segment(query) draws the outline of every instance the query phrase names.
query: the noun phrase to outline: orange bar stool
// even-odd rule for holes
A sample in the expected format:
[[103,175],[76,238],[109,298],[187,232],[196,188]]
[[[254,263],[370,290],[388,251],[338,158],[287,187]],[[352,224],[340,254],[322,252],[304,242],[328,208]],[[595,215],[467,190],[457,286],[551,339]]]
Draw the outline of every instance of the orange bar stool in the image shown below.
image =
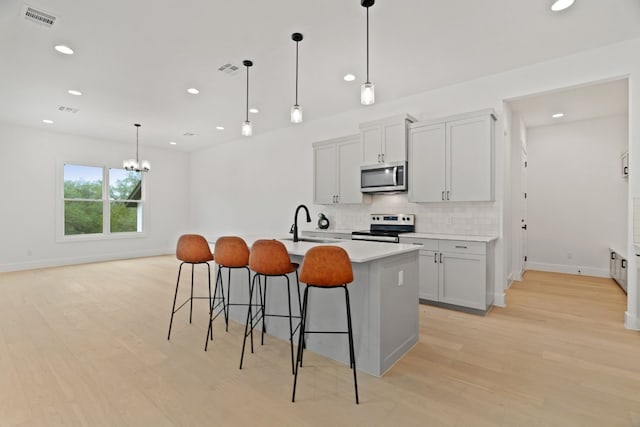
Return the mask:
[[[292,402],[295,402],[295,398],[298,370],[302,365],[304,347],[303,342],[305,334],[315,333],[334,334],[348,334],[350,363],[353,373],[356,403],[359,404],[356,370],[356,365],[349,296],[347,284],[353,282],[353,274],[351,262],[347,253],[344,249],[336,246],[317,246],[307,251],[303,260],[300,276],[300,280],[306,284],[304,292],[302,311],[302,318],[294,376]],[[347,331],[307,331],[307,311],[310,288],[325,289],[332,289],[343,288],[345,293],[347,320]]]
[[[291,285],[288,274],[296,273],[296,286],[298,298],[298,313],[302,313],[301,297],[297,271],[298,263],[292,263],[286,248],[282,242],[275,240],[257,240],[251,247],[249,262],[249,268],[255,273],[251,284],[249,301],[251,302],[258,283],[257,292],[261,299],[255,315],[252,310],[252,304],[250,304],[245,325],[245,331],[240,364],[240,369],[242,369],[247,336],[251,335],[251,350],[253,354],[253,328],[256,323],[262,320],[261,344],[264,345],[264,334],[266,330],[266,317],[274,317],[289,318],[289,338],[290,342],[292,375],[294,371],[294,335],[300,326],[300,322],[293,328],[293,318],[301,319],[300,315],[293,317],[291,307]],[[275,314],[266,312],[267,298],[267,281],[269,277],[279,277],[285,277],[287,282],[288,314]],[[264,287],[261,286],[261,277],[264,277]]]
[[[176,312],[186,304],[190,302],[190,308],[189,323],[192,322],[193,299],[209,299],[210,310],[212,310],[215,294],[213,300],[211,293],[211,278],[209,261],[213,261],[214,257],[210,250],[209,244],[203,236],[194,234],[186,234],[180,236],[177,243],[176,256],[181,262],[178,275],[175,292],[168,334],[167,338],[169,341],[171,332],[173,319]],[[209,297],[193,297],[194,283],[194,268],[196,264],[206,264],[208,272],[208,285]],[[176,309],[176,302],[180,280],[181,270],[184,264],[191,264],[191,290],[190,297]],[[222,300],[223,305],[225,300]]]
[[[228,333],[229,306],[249,305],[245,303],[231,303],[230,293],[231,289],[231,271],[234,269],[246,269],[248,276],[248,287],[251,288],[251,274],[248,266],[249,260],[249,249],[246,243],[242,238],[234,236],[225,236],[217,239],[214,246],[215,261],[218,267],[216,278],[216,291],[219,282],[221,289],[222,299],[225,300],[224,289],[224,285],[222,277],[222,269],[226,268],[228,273],[226,303],[223,307],[226,327]],[[205,344],[205,351],[207,350],[209,338],[213,336],[213,328],[212,323],[215,318],[213,315],[213,310],[210,310],[210,318],[209,327]]]

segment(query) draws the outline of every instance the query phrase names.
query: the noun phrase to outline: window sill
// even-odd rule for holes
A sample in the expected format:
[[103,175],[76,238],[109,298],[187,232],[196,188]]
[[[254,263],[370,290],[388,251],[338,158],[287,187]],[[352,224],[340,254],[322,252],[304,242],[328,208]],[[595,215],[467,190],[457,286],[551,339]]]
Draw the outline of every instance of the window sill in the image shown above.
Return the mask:
[[58,243],[89,242],[90,241],[102,241],[117,240],[130,239],[147,238],[147,232],[128,232],[126,233],[95,234],[76,235],[66,236],[59,236],[57,240]]

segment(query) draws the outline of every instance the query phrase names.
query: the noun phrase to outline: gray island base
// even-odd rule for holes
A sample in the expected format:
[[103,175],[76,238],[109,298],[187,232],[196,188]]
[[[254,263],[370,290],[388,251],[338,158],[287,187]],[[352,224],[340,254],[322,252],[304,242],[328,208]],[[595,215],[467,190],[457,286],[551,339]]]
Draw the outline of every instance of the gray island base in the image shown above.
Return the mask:
[[[333,242],[316,243],[306,241],[294,242],[282,239],[293,261],[302,264],[304,253],[312,247],[327,244],[343,247],[350,256],[355,279],[349,286],[357,370],[380,377],[418,342],[418,297],[419,245],[337,240]],[[333,289],[321,289],[311,288],[309,292],[308,330],[319,330],[346,331],[346,311],[344,303],[344,292],[341,288]],[[346,335],[328,334],[311,334],[306,337],[306,349],[348,365],[348,340]],[[266,313],[288,314],[286,280],[278,276],[268,279]],[[247,272],[232,270],[231,303],[247,302],[248,296]],[[289,329],[288,318],[267,318],[265,344],[275,337],[288,341]],[[230,318],[243,324],[246,319],[246,307],[231,307]],[[292,274],[292,315],[299,315],[295,285],[295,274]],[[259,324],[254,331],[255,352],[260,352]],[[254,363],[249,353],[245,358],[245,367]],[[248,245],[260,237],[244,237]],[[227,274],[224,270],[223,279],[226,294],[227,286]],[[223,333],[219,325],[213,333]],[[300,284],[300,292],[304,293],[304,284]],[[298,342],[297,332],[294,343]],[[282,363],[289,363],[288,359]]]

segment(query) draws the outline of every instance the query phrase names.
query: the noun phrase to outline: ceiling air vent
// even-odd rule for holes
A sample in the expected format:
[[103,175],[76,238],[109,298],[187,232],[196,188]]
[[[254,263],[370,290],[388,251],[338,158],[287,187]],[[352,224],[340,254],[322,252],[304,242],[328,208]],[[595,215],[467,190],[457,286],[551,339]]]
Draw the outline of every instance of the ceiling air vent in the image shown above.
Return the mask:
[[24,18],[30,21],[43,25],[47,27],[52,27],[56,20],[56,16],[50,14],[25,5],[24,14]]
[[183,136],[192,137],[192,136],[196,136],[196,134],[191,132],[185,132],[183,135]]
[[58,111],[72,113],[74,114],[78,112],[79,110],[80,109],[70,107],[62,106],[58,106]]
[[237,74],[240,70],[241,68],[237,65],[235,65],[231,63],[226,63],[218,68],[218,70],[226,74],[233,75]]

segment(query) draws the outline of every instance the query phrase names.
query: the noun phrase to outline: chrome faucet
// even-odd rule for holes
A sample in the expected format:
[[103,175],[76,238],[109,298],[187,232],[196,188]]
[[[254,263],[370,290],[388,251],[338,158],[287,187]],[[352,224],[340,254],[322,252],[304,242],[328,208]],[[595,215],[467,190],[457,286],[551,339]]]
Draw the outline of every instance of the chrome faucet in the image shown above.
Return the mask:
[[305,205],[301,204],[296,208],[294,216],[294,223],[292,228],[293,236],[293,240],[294,242],[298,242],[298,229],[297,220],[300,209],[304,209],[306,213],[306,221],[310,224],[311,220],[310,214],[308,209]]

